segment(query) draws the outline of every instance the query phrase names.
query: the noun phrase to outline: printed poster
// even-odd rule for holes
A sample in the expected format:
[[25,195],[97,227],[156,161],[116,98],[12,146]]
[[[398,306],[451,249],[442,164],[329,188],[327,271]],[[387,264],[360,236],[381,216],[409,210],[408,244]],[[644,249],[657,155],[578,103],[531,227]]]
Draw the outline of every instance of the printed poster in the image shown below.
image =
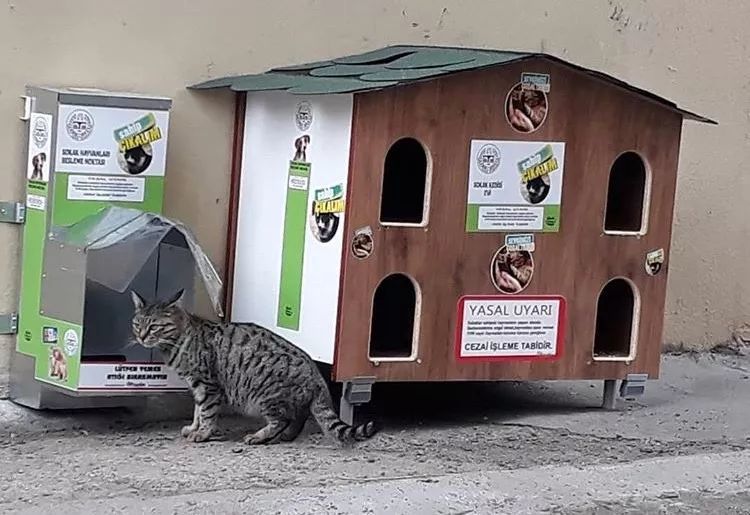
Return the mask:
[[536,232],[559,232],[565,150],[565,142],[543,142],[472,140],[470,154],[467,213],[466,218],[466,232],[504,232],[513,231]]
[[55,158],[56,172],[67,175],[67,200],[82,200],[143,203],[147,177],[163,178],[165,173],[168,124],[168,111],[65,105],[59,107],[57,150]]
[[490,296],[465,296],[458,302],[456,354],[457,360],[493,361],[504,360],[555,359],[561,355],[565,329],[565,299],[560,296],[526,296],[522,297]]

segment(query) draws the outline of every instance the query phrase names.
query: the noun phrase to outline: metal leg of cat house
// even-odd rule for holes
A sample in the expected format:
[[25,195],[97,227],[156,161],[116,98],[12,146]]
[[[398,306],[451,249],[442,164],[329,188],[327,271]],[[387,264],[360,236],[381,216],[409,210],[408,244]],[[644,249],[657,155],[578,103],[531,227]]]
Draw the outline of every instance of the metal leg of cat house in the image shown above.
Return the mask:
[[616,408],[616,388],[617,380],[604,380],[603,397],[603,408],[610,410]]
[[[628,374],[625,379],[621,382],[619,390],[619,396],[624,399],[631,400],[641,396],[645,393],[645,386],[648,378],[647,374]],[[602,408],[610,410],[615,409],[616,405],[617,389],[617,380],[604,380]]]

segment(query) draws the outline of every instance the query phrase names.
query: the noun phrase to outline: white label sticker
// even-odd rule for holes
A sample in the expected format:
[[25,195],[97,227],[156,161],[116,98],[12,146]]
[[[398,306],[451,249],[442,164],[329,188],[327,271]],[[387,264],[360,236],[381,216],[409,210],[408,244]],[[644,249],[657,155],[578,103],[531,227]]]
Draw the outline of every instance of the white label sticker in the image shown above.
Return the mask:
[[144,201],[145,178],[135,177],[100,175],[69,175],[68,180],[67,199],[72,200],[86,200],[132,202],[140,202]]
[[306,191],[308,188],[308,182],[309,182],[307,177],[297,176],[291,175],[289,177],[289,181],[288,185],[290,189]]
[[535,252],[535,242],[534,233],[528,234],[507,234],[505,238],[506,249],[508,252],[519,251]]
[[182,390],[187,388],[186,383],[172,370],[162,363],[119,363],[115,364],[101,363],[81,363],[80,370],[79,389],[141,390]]
[[27,208],[32,209],[45,211],[46,207],[46,197],[39,195],[27,194],[26,204]]
[[478,220],[478,230],[485,230],[503,231],[507,230],[542,230],[543,226],[544,209],[540,207],[508,206],[493,206],[488,207],[480,206],[478,210],[479,215]]
[[561,349],[561,339],[564,334],[564,299],[560,297],[527,297],[523,298],[493,297],[469,298],[462,299],[459,303],[458,314],[460,322],[460,329],[457,352],[457,359],[470,359],[474,358],[486,360],[516,358],[557,357]]

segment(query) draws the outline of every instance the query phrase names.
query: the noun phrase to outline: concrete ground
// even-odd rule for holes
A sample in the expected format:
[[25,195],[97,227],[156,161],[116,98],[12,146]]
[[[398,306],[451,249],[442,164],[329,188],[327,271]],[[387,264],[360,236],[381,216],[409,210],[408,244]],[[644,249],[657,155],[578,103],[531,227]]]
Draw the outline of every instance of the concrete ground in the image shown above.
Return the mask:
[[662,379],[648,383],[646,395],[635,402],[619,401],[618,412],[601,411],[601,382],[410,385],[378,385],[369,412],[381,422],[382,433],[352,449],[341,449],[323,438],[312,423],[295,443],[253,448],[241,444],[241,435],[258,422],[228,420],[222,439],[199,445],[186,443],[177,433],[184,421],[165,416],[176,412],[155,405],[141,416],[109,410],[96,414],[62,414],[40,417],[5,402],[0,408],[0,476],[0,513],[46,514],[101,513],[259,513],[518,514],[547,513],[593,514],[680,513],[750,513],[750,356],[713,354],[700,356],[664,356]]

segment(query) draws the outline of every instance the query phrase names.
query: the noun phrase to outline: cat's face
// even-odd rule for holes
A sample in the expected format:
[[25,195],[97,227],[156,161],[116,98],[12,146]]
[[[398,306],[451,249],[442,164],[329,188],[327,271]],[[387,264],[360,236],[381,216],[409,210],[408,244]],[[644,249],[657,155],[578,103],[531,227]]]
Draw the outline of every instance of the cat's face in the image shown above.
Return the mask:
[[125,159],[128,164],[132,166],[138,166],[142,165],[145,161],[147,157],[146,153],[144,151],[141,147],[136,147],[136,148],[129,150],[125,153]]
[[334,221],[332,215],[326,213],[316,218],[316,223],[318,227],[321,231],[325,231],[329,230],[332,226]]
[[178,344],[181,340],[182,329],[185,313],[182,308],[183,292],[182,289],[176,296],[164,302],[148,304],[135,292],[131,290],[131,295],[135,308],[132,324],[132,336],[137,343],[146,348],[153,348],[159,346],[173,346]]

